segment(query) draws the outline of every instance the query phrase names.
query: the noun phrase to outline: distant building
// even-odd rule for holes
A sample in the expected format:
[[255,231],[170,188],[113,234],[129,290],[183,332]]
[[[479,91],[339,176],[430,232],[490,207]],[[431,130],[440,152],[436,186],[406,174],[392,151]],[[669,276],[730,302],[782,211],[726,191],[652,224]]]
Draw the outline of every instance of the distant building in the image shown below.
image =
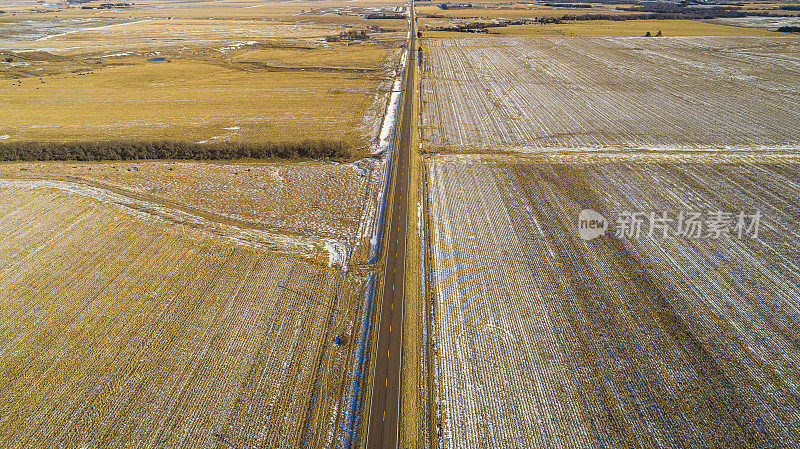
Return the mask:
[[127,8],[132,6],[132,4],[128,3],[104,3],[99,6],[99,9],[112,9]]

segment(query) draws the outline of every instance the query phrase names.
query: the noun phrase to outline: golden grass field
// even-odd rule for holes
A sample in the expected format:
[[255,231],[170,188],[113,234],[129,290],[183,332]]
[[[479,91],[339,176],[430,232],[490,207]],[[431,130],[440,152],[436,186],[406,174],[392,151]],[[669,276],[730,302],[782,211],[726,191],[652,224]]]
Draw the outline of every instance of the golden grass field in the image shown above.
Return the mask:
[[[137,140],[226,141],[247,142],[270,141],[299,141],[309,138],[341,140],[358,147],[365,145],[372,123],[364,119],[376,98],[378,81],[362,74],[307,71],[271,71],[258,68],[248,70],[190,61],[175,61],[167,63],[144,63],[139,65],[111,67],[78,75],[64,75],[19,81],[1,80],[3,106],[0,112],[0,134],[9,135],[11,140],[30,141]],[[369,117],[374,119],[380,111],[377,107]]]
[[386,61],[388,51],[385,47],[377,45],[360,45],[338,46],[327,46],[291,47],[267,47],[246,51],[241,54],[230,59],[234,63],[242,63],[263,64],[274,68],[337,69],[342,69],[355,72],[365,72],[381,70],[385,66],[391,67],[393,61]]
[[[167,2],[120,10],[84,10],[73,7],[56,13],[21,12],[16,16],[0,15],[0,56],[0,135],[5,142],[27,141],[177,140],[191,142],[298,142],[309,138],[342,141],[355,150],[367,148],[376,135],[402,44],[404,20],[369,21],[360,16],[338,14],[346,8],[368,8],[372,2],[345,3],[321,2],[276,3],[236,2],[179,4]],[[366,30],[371,38],[356,42],[325,43],[324,38],[348,30]],[[318,15],[303,14],[313,8],[327,8],[334,13]]]

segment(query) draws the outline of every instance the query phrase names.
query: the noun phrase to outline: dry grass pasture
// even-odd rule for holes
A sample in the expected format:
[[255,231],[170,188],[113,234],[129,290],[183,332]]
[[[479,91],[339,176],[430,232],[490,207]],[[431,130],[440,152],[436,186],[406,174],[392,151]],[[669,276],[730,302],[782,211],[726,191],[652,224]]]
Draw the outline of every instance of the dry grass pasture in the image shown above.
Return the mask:
[[423,133],[428,149],[440,151],[531,151],[564,148],[592,149],[614,147],[660,149],[784,147],[800,144],[797,83],[800,79],[800,38],[779,36],[773,37],[553,38],[494,38],[428,39],[424,40]]
[[[393,75],[398,63],[403,34],[369,22],[363,12],[352,25],[337,22],[344,5],[337,3],[326,4],[333,13],[314,16],[303,13],[324,3],[267,3],[267,10],[242,16],[237,12],[262,10],[262,4],[250,2],[203,3],[181,5],[170,2],[118,10],[83,10],[70,7],[59,14],[27,12],[11,18],[4,14],[0,42],[0,134],[7,141],[179,140],[189,142],[297,142],[311,138],[345,142],[357,154],[375,140]],[[368,31],[369,40],[325,43],[326,38],[346,31]]]
[[3,89],[0,98],[4,103],[0,116],[0,133],[18,141],[175,140],[194,142],[219,141],[249,142],[268,141],[300,141],[311,138],[340,140],[360,149],[370,142],[381,113],[378,98],[380,79],[361,74],[312,71],[274,71],[257,66],[249,69],[192,61],[173,61],[114,66],[85,73],[19,80],[2,80]]
[[352,241],[358,229],[372,173],[368,165],[318,163],[314,162],[299,164],[282,162],[266,163],[258,162],[224,163],[142,161],[138,162],[69,163],[12,163],[0,164],[0,177],[15,178],[70,179],[119,188],[154,199],[254,225],[261,225],[278,232],[287,232]]
[[[800,193],[796,185],[800,160],[796,155],[754,153],[734,155],[641,154],[593,155],[574,153],[531,157],[454,155],[426,158],[429,233],[428,264],[433,284],[434,324],[436,402],[440,415],[439,447],[793,447],[800,444],[798,340],[800,336],[800,270],[796,265]],[[623,211],[666,211],[673,216],[681,210],[762,212],[758,238],[727,233],[721,239],[647,236],[647,228],[641,238],[616,237],[613,231],[587,243],[577,232],[578,213],[587,207],[613,221]]]
[[306,259],[244,245],[184,224],[173,224],[141,210],[107,201],[108,196],[71,183],[33,180],[0,180],[0,343],[0,446],[18,448],[50,445],[68,447],[167,447],[186,448],[231,445],[238,447],[332,447],[343,404],[348,366],[353,344],[335,345],[337,335],[353,341],[354,323],[364,295],[364,277]]

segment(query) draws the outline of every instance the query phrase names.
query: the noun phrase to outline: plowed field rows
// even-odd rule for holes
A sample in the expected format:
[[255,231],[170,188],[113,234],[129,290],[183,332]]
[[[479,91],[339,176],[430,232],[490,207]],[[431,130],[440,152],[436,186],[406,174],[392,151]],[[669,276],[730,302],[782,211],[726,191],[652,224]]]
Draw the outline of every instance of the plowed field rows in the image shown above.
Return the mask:
[[424,43],[423,120],[426,145],[442,150],[491,152],[501,150],[519,151],[560,148],[602,148],[606,147],[671,148],[780,146],[800,143],[800,110],[796,106],[800,98],[800,38],[790,37],[563,38],[484,38],[425,39]]
[[[0,185],[0,446],[11,448],[36,447],[332,447],[341,408],[356,317],[364,296],[364,278],[305,259],[240,245],[187,226],[176,225],[124,207],[35,184],[27,187]],[[345,336],[345,344],[333,344],[337,335]]]
[[[466,156],[426,158],[431,235],[437,365],[436,390],[441,426],[440,447],[798,447],[800,441],[800,268],[797,264],[800,208],[799,161],[796,156],[764,162],[699,162],[690,160],[639,162],[621,157],[612,162],[589,162],[504,159],[475,164]],[[616,238],[613,233],[588,242],[580,238],[577,229],[578,213],[589,207],[612,221],[621,211],[762,211],[758,238],[729,235],[719,239],[672,237]]]

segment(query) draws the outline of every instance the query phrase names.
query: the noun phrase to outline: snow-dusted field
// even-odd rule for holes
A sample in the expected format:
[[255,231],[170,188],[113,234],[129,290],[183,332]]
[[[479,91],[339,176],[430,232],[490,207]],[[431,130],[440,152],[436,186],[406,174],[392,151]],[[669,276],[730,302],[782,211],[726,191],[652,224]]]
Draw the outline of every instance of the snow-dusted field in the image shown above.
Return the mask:
[[[576,156],[524,158],[459,156],[426,157],[430,253],[435,308],[436,400],[441,422],[441,448],[619,447],[797,447],[800,443],[800,273],[798,247],[800,206],[800,159],[795,156],[754,157],[694,158],[688,155],[657,160],[619,155],[613,159]],[[606,236],[584,242],[577,232],[578,213],[585,208],[594,209],[613,222],[624,211],[677,213],[684,210],[762,213],[758,238],[746,233],[740,239],[732,227],[721,239],[648,236],[646,226],[640,238]]]
[[759,17],[747,16],[749,17],[731,18],[719,18],[711,20],[714,23],[752,28],[759,28],[774,31],[781,27],[788,26],[800,26],[800,17],[796,16],[764,17]]
[[488,151],[531,151],[558,148],[601,148],[605,147],[672,148],[775,146],[800,144],[800,108],[800,38],[788,36],[764,37],[569,38],[466,38],[426,39],[424,51],[423,112],[425,144],[438,149]]
[[309,260],[238,243],[193,224],[161,220],[134,204],[120,204],[87,188],[66,189],[34,181],[3,181],[0,185],[0,371],[0,439],[3,447],[172,447],[176,448],[243,447],[332,447],[344,398],[347,369],[353,346],[332,344],[336,335],[352,342],[364,296],[365,276]]

